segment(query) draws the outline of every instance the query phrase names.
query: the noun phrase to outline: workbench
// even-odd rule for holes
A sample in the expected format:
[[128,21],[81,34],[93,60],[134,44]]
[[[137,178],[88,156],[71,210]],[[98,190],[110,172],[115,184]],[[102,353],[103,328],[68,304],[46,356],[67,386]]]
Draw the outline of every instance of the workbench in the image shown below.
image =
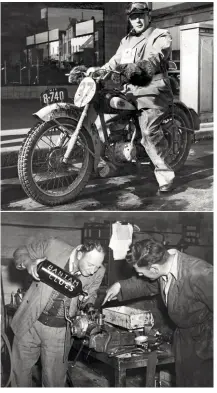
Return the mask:
[[[82,351],[85,355],[88,355],[110,366],[114,371],[114,381],[111,382],[111,386],[121,388],[126,386],[126,373],[128,369],[146,368],[146,380],[145,387],[155,387],[155,376],[156,368],[153,364],[153,362],[149,362],[150,356],[156,356],[153,352],[149,353],[145,353],[130,357],[125,357],[114,355],[109,355],[105,353],[100,353],[93,350],[90,351],[88,347],[84,347]],[[174,364],[175,360],[171,350],[161,354],[157,355],[157,366],[164,365]],[[79,349],[79,345],[76,339],[73,344],[73,348],[77,350]],[[70,361],[69,363],[69,369],[70,367]]]

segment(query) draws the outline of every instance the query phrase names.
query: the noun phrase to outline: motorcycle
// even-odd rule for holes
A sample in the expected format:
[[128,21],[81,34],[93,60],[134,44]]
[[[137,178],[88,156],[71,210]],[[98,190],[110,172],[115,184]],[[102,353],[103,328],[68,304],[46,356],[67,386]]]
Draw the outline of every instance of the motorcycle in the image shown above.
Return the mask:
[[176,63],[172,61],[169,61],[168,75],[169,77],[171,86],[174,96],[179,96],[180,90],[180,72],[177,67]]
[[[99,78],[96,70],[89,75],[83,74],[74,98],[74,103],[69,99],[67,89],[63,88],[51,88],[41,94],[41,101],[43,108],[33,115],[38,119],[37,124],[31,129],[23,143],[18,156],[18,172],[20,181],[24,190],[29,197],[44,205],[53,206],[68,203],[78,196],[88,183],[93,172],[102,177],[106,177],[125,167],[128,162],[138,165],[150,161],[141,142],[141,132],[138,120],[138,112],[134,104],[128,101],[123,93],[116,88],[106,88],[106,81],[110,76],[112,72],[106,72],[104,77]],[[168,163],[176,172],[182,168],[188,156],[194,137],[194,130],[199,128],[198,117],[194,111],[186,107],[183,103],[176,101],[171,104],[162,121],[162,127],[169,146],[166,159]]]

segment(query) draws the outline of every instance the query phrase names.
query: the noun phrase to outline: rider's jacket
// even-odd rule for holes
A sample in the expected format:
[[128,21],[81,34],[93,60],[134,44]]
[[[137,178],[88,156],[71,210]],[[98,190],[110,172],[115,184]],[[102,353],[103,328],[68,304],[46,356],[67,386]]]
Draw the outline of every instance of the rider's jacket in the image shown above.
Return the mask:
[[[147,108],[165,108],[172,99],[172,95],[169,83],[167,77],[167,63],[172,50],[172,37],[168,31],[152,27],[150,27],[144,32],[140,36],[130,33],[125,37],[122,40],[116,53],[102,69],[115,70],[119,64],[129,64],[133,63],[136,64],[141,61],[145,60],[151,63],[154,69],[152,81],[149,85],[144,87],[129,84],[125,87],[125,91],[133,95],[137,102],[138,109]],[[164,93],[162,100],[161,97],[161,93]]]
[[172,38],[170,34],[166,30],[150,27],[144,32],[138,36],[130,33],[125,37],[123,38],[117,51],[115,55],[111,59],[103,68],[114,70],[117,65],[121,64],[132,63],[136,63],[143,60],[151,61],[154,65],[156,74],[162,72],[166,62],[169,58],[171,53],[172,47]]

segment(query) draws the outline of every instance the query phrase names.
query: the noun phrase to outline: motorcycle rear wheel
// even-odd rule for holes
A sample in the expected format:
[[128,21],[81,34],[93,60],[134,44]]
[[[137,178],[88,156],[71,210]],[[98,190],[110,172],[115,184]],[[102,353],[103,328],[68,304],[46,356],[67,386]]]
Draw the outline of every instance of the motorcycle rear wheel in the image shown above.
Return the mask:
[[24,141],[19,153],[18,160],[18,175],[23,188],[27,195],[35,201],[47,206],[54,206],[68,203],[78,196],[88,182],[93,170],[94,159],[89,150],[93,152],[93,145],[90,137],[86,129],[82,127],[68,166],[63,166],[62,159],[71,135],[75,130],[77,124],[76,120],[66,118],[62,118],[57,120],[68,129],[70,134],[67,134],[66,143],[64,142],[63,146],[59,147],[57,142],[60,136],[64,132],[52,121],[38,124],[32,128]]
[[163,127],[164,134],[169,143],[169,151],[166,157],[166,161],[172,169],[176,172],[182,169],[189,155],[190,150],[193,142],[193,132],[191,132],[192,126],[191,122],[189,118],[186,113],[182,109],[175,105],[174,106],[174,122],[172,119],[172,112],[166,115],[162,125]]

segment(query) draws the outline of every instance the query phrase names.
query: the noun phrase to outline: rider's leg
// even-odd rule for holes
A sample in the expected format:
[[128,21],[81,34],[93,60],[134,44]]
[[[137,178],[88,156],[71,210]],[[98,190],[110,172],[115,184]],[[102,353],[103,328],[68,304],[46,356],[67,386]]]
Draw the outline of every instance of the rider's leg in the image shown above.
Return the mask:
[[167,151],[168,147],[168,143],[164,135],[161,125],[162,117],[164,113],[162,110],[156,109],[146,109],[142,110],[139,118],[140,126],[142,134],[142,144],[145,148],[148,155],[155,167],[155,175],[159,185],[160,189],[168,185],[172,184],[175,177],[175,173],[169,166],[166,162],[164,157],[166,156]]

